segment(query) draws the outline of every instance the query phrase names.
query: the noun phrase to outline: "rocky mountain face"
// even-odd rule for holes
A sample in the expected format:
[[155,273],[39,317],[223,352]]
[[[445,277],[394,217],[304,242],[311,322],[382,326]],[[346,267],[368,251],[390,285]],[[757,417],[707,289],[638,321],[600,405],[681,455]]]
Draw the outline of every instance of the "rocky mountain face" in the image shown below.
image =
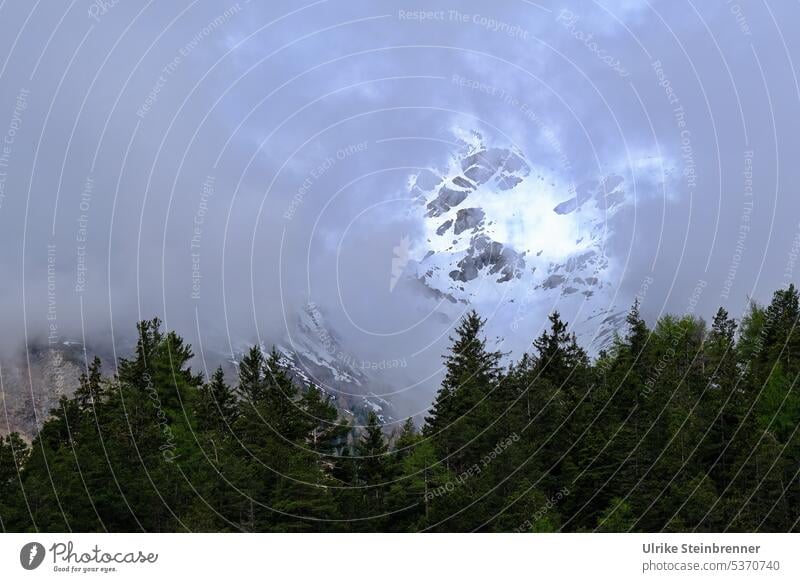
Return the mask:
[[10,358],[6,358],[0,373],[2,380],[2,416],[0,416],[0,435],[16,431],[30,440],[49,416],[51,410],[56,407],[61,396],[70,396],[78,385],[79,376],[85,369],[83,350],[79,344],[71,342],[63,342],[52,345],[33,345]]
[[340,410],[360,421],[366,420],[366,412],[373,411],[382,423],[388,423],[400,418],[392,403],[375,393],[392,391],[374,372],[380,369],[349,351],[339,336],[327,322],[320,308],[311,302],[298,314],[294,333],[288,333],[278,348],[284,356],[289,367],[304,384],[313,383],[331,397]]
[[[317,306],[310,304],[298,314],[294,327],[275,347],[280,353],[284,362],[301,387],[312,383],[330,397],[344,419],[356,425],[365,425],[368,412],[374,411],[382,423],[391,423],[400,418],[393,403],[377,394],[391,390],[374,374],[373,367],[346,351],[339,337],[328,324]],[[0,436],[16,431],[31,441],[62,396],[71,396],[79,384],[79,376],[87,368],[83,347],[79,342],[65,341],[51,345],[33,344],[12,357],[7,357],[0,368],[2,387],[0,403]],[[222,365],[230,381],[235,383],[239,357],[250,347],[244,341],[234,356],[206,351],[206,366],[212,370],[218,365]],[[112,373],[113,356],[86,348],[90,358],[97,354],[101,357],[106,375]],[[266,356],[272,348],[272,344],[260,346]],[[198,362],[192,367],[200,367]]]
[[[488,275],[499,284],[520,277],[525,266],[524,255],[509,245],[498,241],[492,228],[493,223],[482,207],[472,205],[480,203],[475,194],[480,188],[496,192],[513,189],[529,175],[530,168],[518,153],[505,149],[478,147],[468,151],[456,163],[460,171],[454,175],[438,175],[429,170],[418,175],[411,190],[420,204],[424,204],[426,223],[435,228],[436,241],[429,239],[431,247],[421,262],[421,267],[431,266],[419,275],[426,284],[436,288],[441,287],[441,277],[448,277],[454,283],[448,286],[463,291],[465,286],[458,284],[472,282],[480,275]],[[444,264],[433,259],[437,251],[451,256]],[[443,267],[452,267],[445,274]]]
[[[582,183],[576,187],[562,183],[550,172],[538,169],[517,149],[488,146],[480,135],[474,133],[453,156],[446,168],[424,170],[411,179],[410,193],[418,203],[418,213],[427,233],[426,240],[412,249],[408,273],[418,281],[429,296],[455,304],[469,305],[498,297],[507,304],[528,305],[534,296],[538,302],[556,305],[587,303],[589,299],[611,290],[610,263],[605,251],[606,238],[613,231],[615,214],[628,202],[623,176],[614,174]],[[607,301],[593,301],[583,320],[575,323],[596,347],[601,347],[611,339],[611,329],[621,314]]]
[[[382,423],[390,423],[400,418],[394,405],[378,394],[392,391],[376,373],[380,369],[347,349],[339,335],[327,321],[320,307],[313,303],[308,303],[296,316],[294,324],[274,346],[282,356],[282,361],[301,386],[314,385],[330,397],[345,419],[358,424],[365,424],[368,412],[374,412]],[[234,358],[228,360],[235,368],[238,364],[238,359],[249,347],[244,341]],[[262,343],[261,350],[266,356],[273,346]]]

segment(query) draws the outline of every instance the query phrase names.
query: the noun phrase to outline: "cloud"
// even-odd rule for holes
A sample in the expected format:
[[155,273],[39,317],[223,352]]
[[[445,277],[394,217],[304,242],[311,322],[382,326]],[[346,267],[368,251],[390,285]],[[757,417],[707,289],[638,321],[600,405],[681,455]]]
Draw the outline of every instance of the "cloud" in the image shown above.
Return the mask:
[[[697,6],[698,13],[651,2],[574,2],[566,7],[581,19],[570,30],[557,20],[561,5],[461,2],[458,9],[438,0],[401,8],[389,2],[253,3],[141,7],[121,2],[95,19],[81,11],[36,10],[24,4],[4,6],[0,38],[7,56],[0,93],[0,139],[15,131],[4,173],[0,219],[4,343],[14,347],[24,336],[71,338],[124,338],[138,318],[159,315],[195,343],[224,351],[239,342],[282,337],[296,312],[310,300],[320,305],[355,350],[411,357],[422,377],[435,376],[451,319],[410,285],[390,285],[398,241],[420,239],[427,225],[415,219],[406,181],[422,168],[446,166],[454,148],[453,126],[471,130],[520,151],[555,184],[539,191],[549,207],[569,198],[569,189],[592,177],[622,174],[633,202],[619,213],[605,249],[618,281],[613,302],[622,306],[637,293],[644,277],[657,276],[644,307],[650,317],[664,310],[681,311],[698,278],[710,281],[698,313],[714,309],[735,256],[746,202],[742,175],[746,151],[753,150],[754,209],[727,303],[741,308],[748,294],[762,297],[781,282],[796,226],[797,202],[786,186],[798,182],[796,92],[790,61],[768,12],[752,6],[745,15],[751,36],[744,43],[741,22],[724,6]],[[562,223],[515,198],[519,221],[505,225],[504,237],[516,246],[538,247],[560,256],[574,224]],[[531,299],[528,317],[539,322],[553,302]],[[687,135],[698,180],[691,187],[685,178]],[[773,7],[778,23],[796,21],[796,5]],[[667,93],[652,64],[658,59],[674,93]],[[400,17],[399,10],[434,14],[429,20]],[[14,114],[21,90],[29,91],[25,110]],[[662,167],[671,188],[660,189]],[[86,180],[93,182],[87,207]]]

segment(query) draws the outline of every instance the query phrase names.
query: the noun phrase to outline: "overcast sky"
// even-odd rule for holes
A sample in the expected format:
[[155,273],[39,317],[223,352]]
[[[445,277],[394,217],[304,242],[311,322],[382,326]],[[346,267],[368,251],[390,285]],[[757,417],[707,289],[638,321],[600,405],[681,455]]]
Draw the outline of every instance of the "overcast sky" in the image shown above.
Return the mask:
[[[721,304],[740,317],[748,296],[765,301],[774,289],[798,278],[792,263],[793,242],[800,232],[798,137],[800,91],[793,63],[800,50],[794,24],[800,21],[800,5],[794,2],[574,1],[437,2],[360,1],[178,2],[6,0],[0,3],[0,243],[3,344],[12,347],[24,337],[125,338],[136,319],[158,315],[195,344],[222,350],[257,337],[272,342],[307,302],[318,305],[354,349],[386,358],[409,357],[423,348],[431,372],[446,341],[449,318],[430,318],[431,303],[409,287],[389,287],[394,249],[405,236],[418,243],[423,230],[409,203],[408,178],[423,168],[445,168],[464,132],[479,132],[491,144],[518,148],[532,164],[573,184],[615,172],[627,176],[629,201],[606,240],[616,306],[626,306],[640,293],[648,320],[665,311],[709,316]],[[530,337],[537,332],[547,310],[540,306],[530,313]]]

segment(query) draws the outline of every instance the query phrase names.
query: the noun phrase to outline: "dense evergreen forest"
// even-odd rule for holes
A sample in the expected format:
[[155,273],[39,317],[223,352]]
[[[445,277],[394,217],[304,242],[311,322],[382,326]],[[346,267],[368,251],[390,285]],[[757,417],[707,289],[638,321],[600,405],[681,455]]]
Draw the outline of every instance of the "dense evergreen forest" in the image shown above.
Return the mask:
[[533,340],[530,352],[508,367],[483,337],[484,320],[472,311],[459,322],[444,360],[446,376],[420,431],[411,422],[387,435],[373,414],[365,428],[349,427],[319,389],[295,384],[275,352],[266,357],[255,347],[240,362],[237,385],[229,385],[220,369],[206,380],[188,367],[193,352],[176,333],[162,331],[158,319],[139,323],[136,354],[120,361],[116,377],[104,376],[97,358],[86,370],[72,398],[63,398],[30,446],[13,433],[0,441],[0,525],[4,531],[491,531],[514,532],[591,531],[800,531],[800,398],[796,384],[800,367],[799,292],[790,286],[776,292],[769,306],[752,305],[739,323],[721,308],[710,325],[695,316],[664,316],[650,329],[634,305],[610,348],[592,361],[557,313],[552,314],[546,331]]

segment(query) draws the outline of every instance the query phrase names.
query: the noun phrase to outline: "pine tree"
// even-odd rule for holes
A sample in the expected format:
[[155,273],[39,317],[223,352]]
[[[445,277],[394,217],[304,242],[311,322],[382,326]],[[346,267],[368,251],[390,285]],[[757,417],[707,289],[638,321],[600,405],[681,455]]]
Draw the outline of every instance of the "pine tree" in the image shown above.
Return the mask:
[[359,467],[359,478],[369,484],[380,484],[381,480],[387,476],[387,470],[389,466],[388,457],[388,448],[381,425],[376,414],[370,411],[365,429],[358,446],[358,454],[360,458]]
[[385,503],[388,489],[390,485],[392,464],[389,454],[389,448],[385,438],[381,424],[376,414],[370,410],[367,419],[367,423],[355,447],[353,463],[354,471],[354,479],[353,484],[357,489],[360,499],[359,515],[364,521],[365,527],[372,531],[380,531],[384,526],[384,521],[382,517],[386,507]]
[[19,531],[29,528],[28,505],[22,485],[22,472],[28,462],[30,455],[30,449],[17,433],[12,433],[0,438],[0,528],[3,532],[10,531]]
[[406,458],[413,453],[413,449],[415,445],[419,440],[416,428],[414,425],[413,419],[409,416],[404,422],[395,440],[394,447],[395,454],[394,456],[395,462],[400,463]]
[[[540,472],[539,487],[546,495],[555,495],[564,484],[572,479],[572,475],[575,471],[573,457],[566,457],[567,453],[582,436],[592,417],[588,393],[591,389],[588,382],[589,362],[587,355],[556,311],[549,316],[550,329],[543,332],[533,343],[534,353],[524,381],[528,384],[536,413],[528,430],[535,445],[529,449],[529,454],[534,457],[529,468]],[[587,450],[578,443],[577,451]]]
[[232,428],[239,414],[239,409],[236,397],[230,386],[226,382],[223,370],[221,366],[216,369],[209,382],[202,387],[198,405],[199,427],[203,430],[214,430],[220,435],[226,435]]
[[347,424],[339,421],[338,413],[329,396],[323,397],[323,392],[313,384],[306,389],[299,402],[299,408],[305,416],[301,420],[307,446],[317,453],[320,453],[328,464],[333,463],[335,458],[346,444],[346,438],[350,428]]
[[458,326],[449,351],[444,358],[446,373],[430,414],[425,420],[424,434],[432,439],[446,466],[458,473],[478,459],[482,445],[475,440],[488,441],[491,437],[485,430],[490,423],[490,398],[501,376],[500,364],[501,352],[487,350],[486,340],[482,336],[485,321],[473,310],[463,317]]
[[241,398],[246,402],[254,405],[260,401],[265,397],[266,387],[266,362],[259,346],[253,345],[249,350],[242,358],[238,367],[238,384],[236,389]]
[[626,318],[626,323],[628,327],[627,334],[625,339],[628,347],[633,357],[637,358],[643,351],[648,339],[649,331],[645,322],[641,316],[640,309],[641,306],[640,301],[637,297]]
[[102,374],[101,369],[102,365],[100,359],[95,356],[92,362],[89,366],[87,372],[81,374],[79,378],[79,385],[75,392],[75,396],[79,409],[86,410],[93,408],[95,403],[102,401],[103,397]]
[[549,332],[545,331],[532,343],[535,350],[535,373],[548,380],[556,386],[562,386],[575,373],[588,367],[588,357],[585,351],[578,345],[575,333],[569,333],[567,325],[561,320],[559,312],[555,311],[548,317],[551,324]]

